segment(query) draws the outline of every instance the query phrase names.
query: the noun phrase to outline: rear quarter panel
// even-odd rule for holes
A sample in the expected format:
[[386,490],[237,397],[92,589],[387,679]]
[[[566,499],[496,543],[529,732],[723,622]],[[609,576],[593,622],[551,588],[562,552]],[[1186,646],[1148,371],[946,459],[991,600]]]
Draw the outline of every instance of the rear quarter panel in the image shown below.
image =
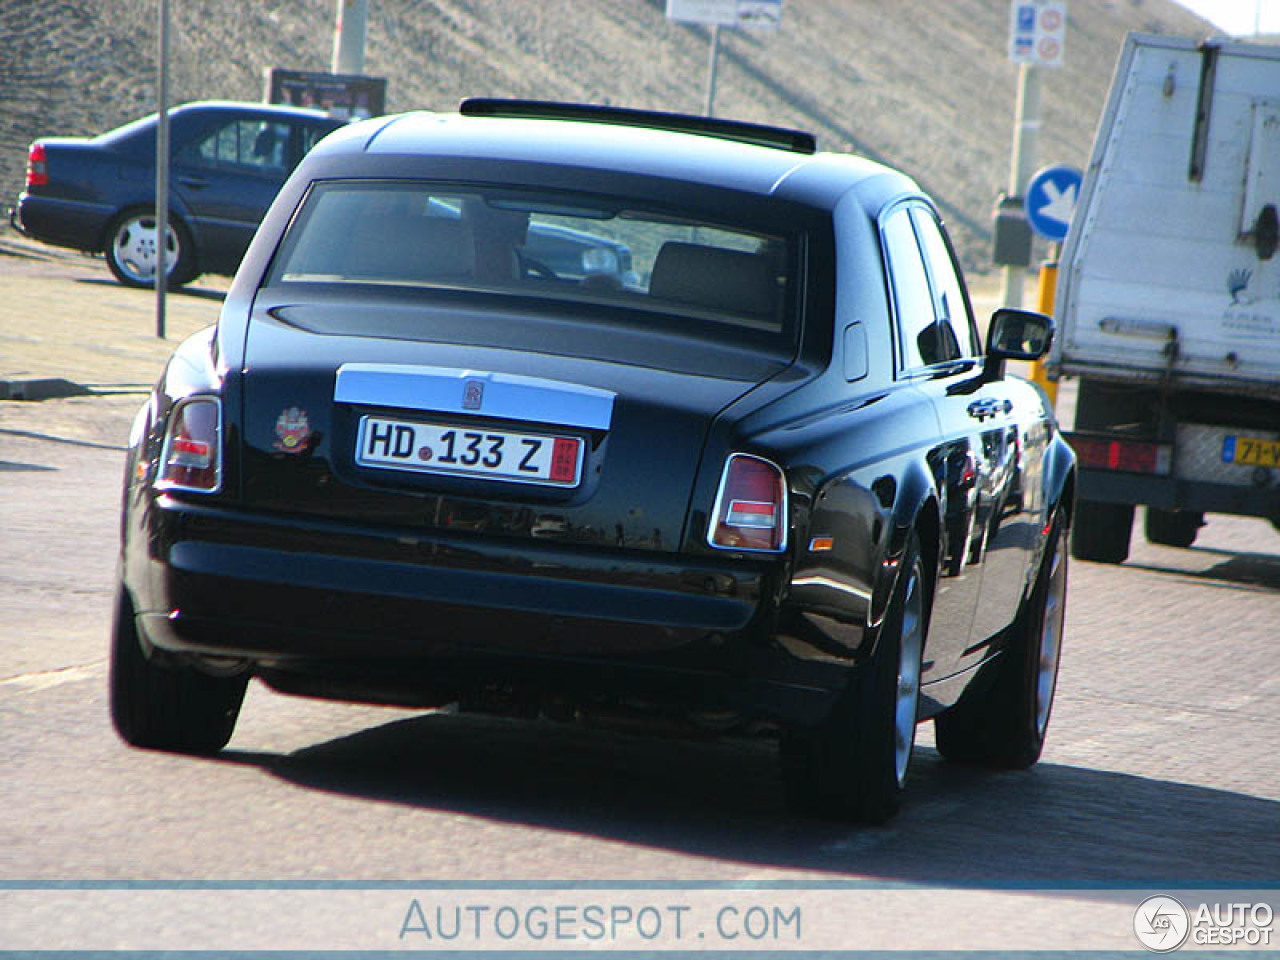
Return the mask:
[[[883,616],[896,574],[894,564],[923,511],[927,553],[936,557],[936,482],[929,462],[940,428],[929,399],[908,382],[896,382],[888,301],[878,239],[868,208],[874,209],[880,199],[850,194],[836,204],[829,248],[810,251],[834,267],[816,278],[829,284],[830,298],[810,298],[805,317],[805,359],[823,372],[787,396],[743,419],[738,428],[758,451],[787,466],[793,509],[791,567],[780,619],[780,641],[796,655],[849,666],[868,653],[873,630]],[[893,193],[906,183],[893,177],[871,189]],[[856,326],[857,336],[845,335]]]

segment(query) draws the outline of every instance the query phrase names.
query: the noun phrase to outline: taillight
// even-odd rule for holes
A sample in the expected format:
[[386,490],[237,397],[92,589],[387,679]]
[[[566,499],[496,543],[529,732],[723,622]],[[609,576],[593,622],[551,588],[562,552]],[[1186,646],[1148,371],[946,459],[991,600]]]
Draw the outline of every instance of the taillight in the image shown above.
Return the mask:
[[167,490],[181,490],[204,493],[217,493],[221,484],[221,402],[215,397],[197,397],[180,402],[171,414],[163,445],[156,487]]
[[583,251],[581,258],[582,269],[584,274],[620,274],[621,269],[617,254],[613,250],[601,247],[593,247]]
[[26,175],[26,188],[48,185],[49,181],[48,170],[45,149],[42,143],[36,142],[30,146],[27,162]]
[[1081,464],[1085,468],[1125,472],[1164,475],[1170,474],[1172,455],[1170,446],[1147,441],[1084,436],[1073,434],[1068,438]]
[[733,454],[728,460],[724,469],[714,509],[708,539],[710,545],[717,548],[748,551],[779,552],[785,548],[787,519],[785,478],[781,469],[770,461],[744,454]]

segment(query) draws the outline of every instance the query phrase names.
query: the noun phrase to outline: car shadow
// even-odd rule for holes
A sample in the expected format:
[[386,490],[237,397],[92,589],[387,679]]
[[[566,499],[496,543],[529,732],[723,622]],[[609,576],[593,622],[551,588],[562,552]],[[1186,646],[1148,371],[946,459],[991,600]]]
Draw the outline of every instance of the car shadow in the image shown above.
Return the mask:
[[1192,547],[1187,550],[1188,554],[1198,559],[1198,555],[1224,557],[1224,561],[1202,569],[1190,569],[1186,567],[1129,561],[1124,565],[1130,568],[1182,578],[1243,588],[1261,588],[1280,591],[1280,556],[1263,554],[1242,554],[1210,548]]
[[[217,301],[225,301],[226,291],[212,288],[193,286],[185,286],[168,290],[168,296],[174,296]],[[95,277],[75,277],[77,283],[115,287],[123,287],[112,278]],[[154,291],[150,288],[124,288],[135,289],[150,296],[154,296]]]
[[1020,772],[994,772],[947,763],[932,748],[919,749],[906,806],[888,826],[873,828],[801,818],[788,814],[777,772],[776,747],[769,741],[737,742],[676,739],[538,722],[430,714],[392,722],[286,755],[224,751],[223,762],[250,764],[306,789],[543,829],[580,834],[700,857],[775,868],[941,884],[1099,885],[1197,881],[1210,884],[1275,881],[1280,860],[1280,803],[1246,795],[1118,773],[1047,763]]

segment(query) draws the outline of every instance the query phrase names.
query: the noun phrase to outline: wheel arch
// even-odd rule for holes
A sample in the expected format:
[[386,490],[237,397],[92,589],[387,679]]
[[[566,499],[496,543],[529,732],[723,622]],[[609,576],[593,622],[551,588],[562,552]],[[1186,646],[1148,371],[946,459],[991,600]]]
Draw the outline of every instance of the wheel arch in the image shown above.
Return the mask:
[[[100,253],[105,253],[115,226],[123,217],[137,213],[152,213],[155,209],[154,199],[146,199],[139,197],[134,197],[118,206],[105,221],[98,236],[96,250]],[[193,249],[196,249],[195,234],[187,208],[181,203],[171,202],[169,206],[170,222],[180,225],[187,238],[193,240]]]
[[1060,509],[1063,513],[1065,528],[1069,535],[1075,514],[1076,476],[1076,460],[1074,452],[1059,433],[1055,432],[1045,452],[1042,486],[1043,505],[1042,516],[1043,535],[1039,537],[1034,550],[1033,562],[1028,567],[1027,578],[1019,604],[1019,614],[1031,599],[1044,558],[1048,535]]
[[1075,454],[1060,433],[1055,433],[1054,439],[1047,452],[1046,457],[1044,488],[1047,519],[1051,518],[1059,506],[1064,509],[1069,526],[1074,516],[1077,479],[1077,467]]
[[910,470],[903,476],[894,508],[887,541],[874,587],[868,625],[875,633],[876,639],[865,652],[868,657],[873,655],[889,604],[902,572],[902,560],[912,533],[916,535],[928,583],[925,599],[930,611],[937,581],[939,558],[941,554],[941,509],[937,492],[927,471],[922,468]]

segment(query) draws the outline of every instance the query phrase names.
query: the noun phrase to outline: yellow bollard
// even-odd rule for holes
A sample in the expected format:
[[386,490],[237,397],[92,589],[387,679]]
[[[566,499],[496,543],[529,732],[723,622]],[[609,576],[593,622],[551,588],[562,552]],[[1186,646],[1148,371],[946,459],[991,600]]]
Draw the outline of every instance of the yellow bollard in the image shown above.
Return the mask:
[[[1052,316],[1054,305],[1058,265],[1057,261],[1044,261],[1041,265],[1039,276],[1037,298],[1037,311]],[[1030,378],[1044,390],[1052,406],[1056,407],[1058,388],[1057,382],[1048,379],[1044,361],[1040,360],[1033,363]]]

